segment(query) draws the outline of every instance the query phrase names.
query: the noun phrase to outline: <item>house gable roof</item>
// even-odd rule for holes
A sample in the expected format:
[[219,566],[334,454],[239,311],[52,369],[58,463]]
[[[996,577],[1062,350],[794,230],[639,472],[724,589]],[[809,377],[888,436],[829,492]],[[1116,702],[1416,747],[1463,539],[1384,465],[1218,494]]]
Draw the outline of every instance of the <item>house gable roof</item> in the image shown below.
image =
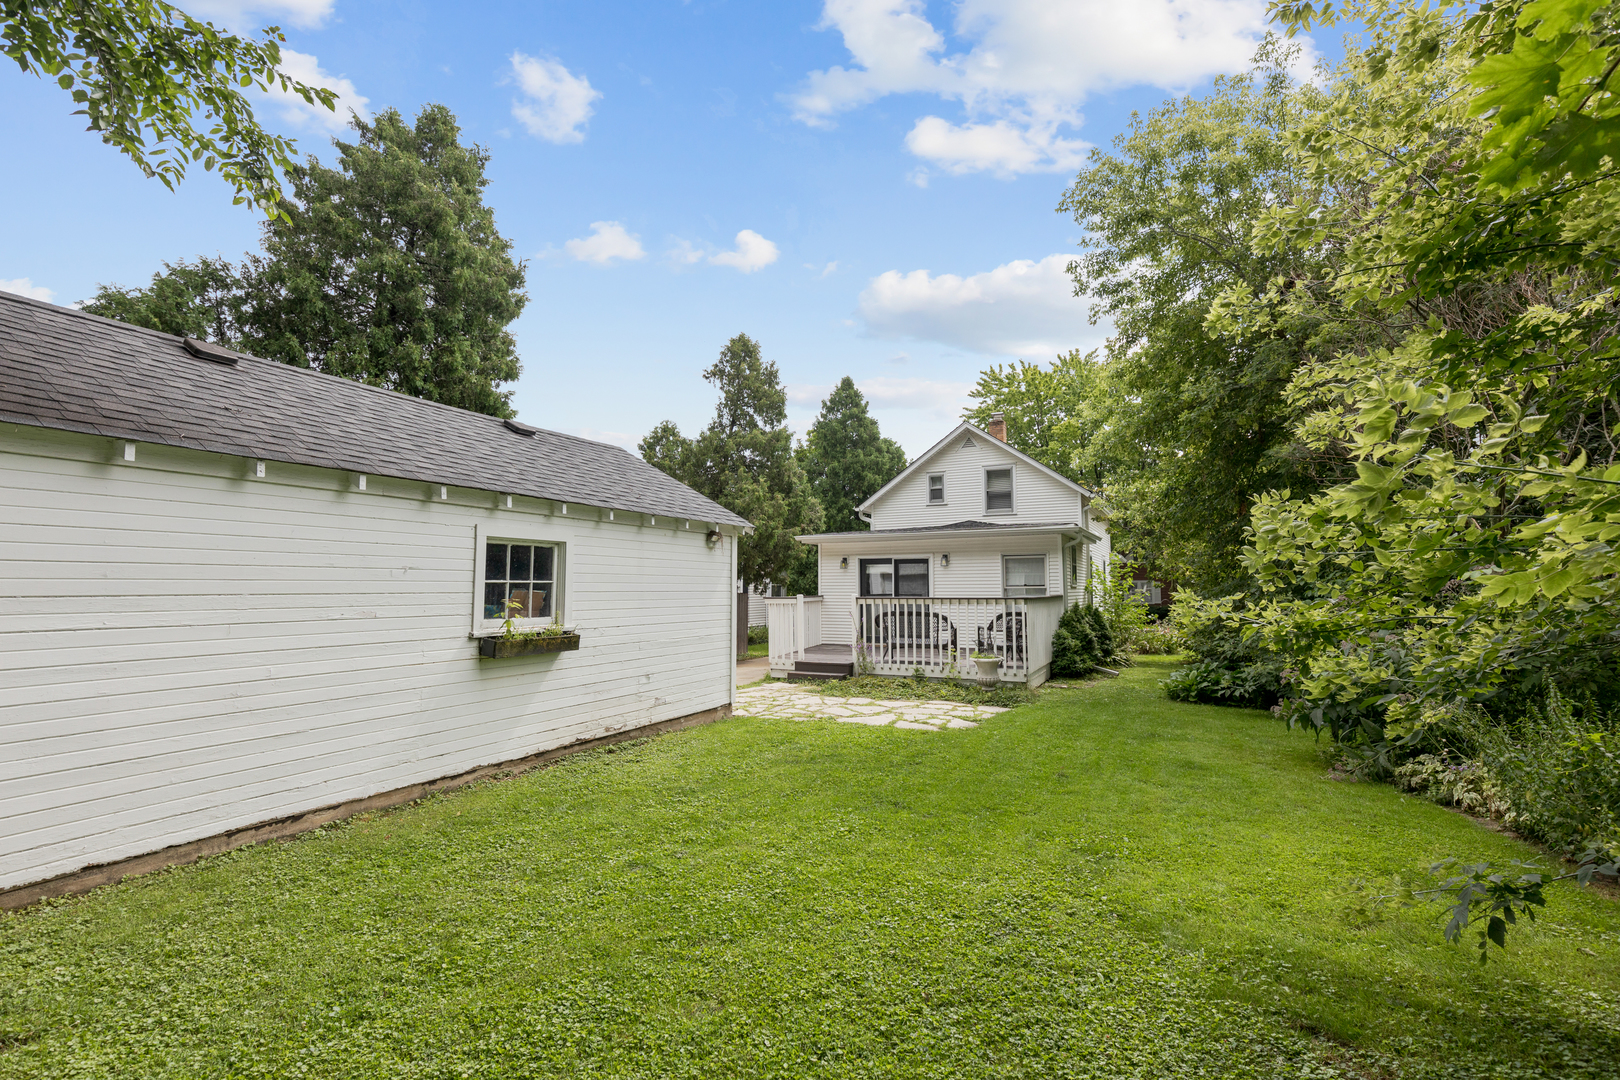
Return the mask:
[[215,356],[174,336],[0,292],[0,421],[212,452],[722,524],[749,531],[751,524],[622,448],[520,424],[244,354]]
[[983,443],[1004,449],[1018,461],[1030,465],[1042,473],[1089,499],[1095,498],[1095,493],[1069,479],[1003,440],[998,439],[967,421],[963,421],[936,444],[913,461],[896,476],[857,507],[857,511],[866,511],[908,477],[920,470],[930,461],[962,437],[970,436]]

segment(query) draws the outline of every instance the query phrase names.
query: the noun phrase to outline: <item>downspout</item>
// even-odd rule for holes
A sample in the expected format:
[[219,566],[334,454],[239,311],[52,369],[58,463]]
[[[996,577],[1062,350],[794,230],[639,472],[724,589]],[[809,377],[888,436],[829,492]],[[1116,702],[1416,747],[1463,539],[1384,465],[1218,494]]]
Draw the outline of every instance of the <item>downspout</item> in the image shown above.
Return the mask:
[[735,534],[727,545],[729,549],[727,583],[728,605],[729,612],[726,650],[729,692],[728,703],[734,711],[737,701],[737,675],[736,644],[738,635],[737,614],[739,605],[735,591],[737,578],[739,549],[741,536]]

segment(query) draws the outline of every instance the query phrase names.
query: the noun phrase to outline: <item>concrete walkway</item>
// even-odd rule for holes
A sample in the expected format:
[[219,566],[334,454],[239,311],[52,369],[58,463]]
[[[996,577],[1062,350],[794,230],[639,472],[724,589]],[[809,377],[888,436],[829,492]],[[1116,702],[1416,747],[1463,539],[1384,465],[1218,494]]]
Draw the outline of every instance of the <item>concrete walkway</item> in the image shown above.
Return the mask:
[[770,663],[768,657],[757,657],[752,659],[737,661],[735,665],[735,676],[737,685],[742,686],[766,678],[770,673]]
[[1004,708],[943,701],[881,700],[868,698],[825,695],[815,692],[814,684],[775,682],[739,689],[735,715],[772,719],[797,720],[831,719],[849,723],[933,731],[976,727],[980,722],[1008,710]]

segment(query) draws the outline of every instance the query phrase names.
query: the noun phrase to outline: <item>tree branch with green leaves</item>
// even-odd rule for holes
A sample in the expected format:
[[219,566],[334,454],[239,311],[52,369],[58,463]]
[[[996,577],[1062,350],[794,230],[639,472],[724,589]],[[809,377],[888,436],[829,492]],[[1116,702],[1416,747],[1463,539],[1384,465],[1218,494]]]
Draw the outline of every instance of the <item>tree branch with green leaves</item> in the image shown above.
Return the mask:
[[263,130],[256,118],[247,91],[292,93],[313,105],[335,109],[336,92],[297,81],[280,69],[282,34],[276,26],[262,30],[263,41],[233,36],[161,0],[58,0],[51,2],[0,0],[0,49],[25,72],[52,79],[71,96],[91,131],[129,157],[143,173],[173,190],[194,162],[219,173],[235,189],[235,204],[251,203],[270,216],[276,216],[282,194],[278,171],[287,169],[296,157],[295,141]]

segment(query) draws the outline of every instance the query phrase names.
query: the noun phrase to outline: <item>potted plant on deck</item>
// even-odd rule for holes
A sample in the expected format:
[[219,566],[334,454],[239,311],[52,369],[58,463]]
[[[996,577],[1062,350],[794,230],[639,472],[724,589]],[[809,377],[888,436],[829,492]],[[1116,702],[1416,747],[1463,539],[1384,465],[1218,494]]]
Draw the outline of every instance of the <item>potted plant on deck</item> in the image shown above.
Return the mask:
[[997,654],[976,652],[971,654],[971,658],[978,669],[977,681],[982,686],[995,686],[999,681],[999,667],[1002,660]]

